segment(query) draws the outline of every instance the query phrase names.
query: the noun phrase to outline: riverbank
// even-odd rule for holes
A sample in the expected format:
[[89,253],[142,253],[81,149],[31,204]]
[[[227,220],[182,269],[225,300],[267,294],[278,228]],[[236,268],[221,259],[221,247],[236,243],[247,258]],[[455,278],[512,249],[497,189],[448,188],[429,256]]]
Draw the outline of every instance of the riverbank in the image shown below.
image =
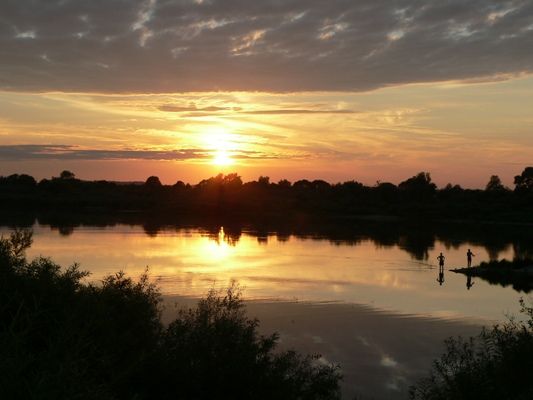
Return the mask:
[[505,287],[511,285],[515,290],[527,293],[530,293],[533,289],[533,260],[529,259],[516,259],[512,261],[505,260],[486,262],[481,263],[480,266],[452,269],[452,272],[464,274],[468,277],[478,277],[487,281],[492,284],[496,284]]

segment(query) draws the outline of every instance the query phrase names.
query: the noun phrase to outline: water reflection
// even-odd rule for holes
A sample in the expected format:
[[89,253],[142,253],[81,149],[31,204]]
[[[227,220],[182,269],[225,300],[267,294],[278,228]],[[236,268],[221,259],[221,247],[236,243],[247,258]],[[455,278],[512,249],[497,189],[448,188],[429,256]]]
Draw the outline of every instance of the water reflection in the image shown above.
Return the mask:
[[[84,268],[92,271],[91,279],[98,280],[105,275],[121,269],[134,276],[141,274],[147,265],[165,294],[179,294],[189,296],[202,296],[212,286],[225,286],[232,280],[236,280],[246,287],[247,298],[270,298],[353,302],[405,313],[452,317],[474,316],[487,319],[502,319],[505,313],[517,311],[519,294],[510,288],[491,286],[486,282],[478,280],[474,297],[465,289],[463,277],[456,274],[448,275],[444,286],[445,269],[439,269],[436,257],[441,252],[446,252],[446,268],[465,266],[465,255],[469,247],[477,255],[476,261],[490,260],[492,254],[485,246],[486,231],[466,229],[446,236],[423,229],[412,232],[401,226],[360,224],[349,229],[344,227],[337,231],[325,225],[308,230],[298,227],[292,232],[283,228],[254,230],[238,224],[220,226],[215,224],[198,227],[166,226],[146,224],[142,226],[117,224],[105,227],[75,226],[66,237],[58,226],[35,225],[35,242],[29,256],[47,255],[64,265],[80,262]],[[514,233],[510,238],[499,238],[500,242],[507,240],[508,245],[499,250],[499,257],[513,258],[516,249],[528,250],[528,241]],[[435,275],[442,290],[434,291]],[[467,285],[467,290],[473,286],[471,281]]]
[[444,282],[444,266],[442,265],[443,266],[439,266],[439,272],[438,276],[437,281],[438,282],[440,286],[442,286]]
[[[408,387],[427,373],[434,359],[438,358],[444,351],[443,340],[450,336],[459,335],[466,337],[478,334],[481,329],[478,320],[446,320],[384,312],[364,305],[329,302],[308,303],[304,302],[272,301],[250,301],[246,303],[249,315],[259,318],[261,332],[266,335],[276,331],[280,334],[280,349],[294,349],[309,354],[320,354],[323,361],[337,363],[341,366],[344,378],[341,383],[344,399],[360,398],[381,400],[394,399],[407,399]],[[191,307],[194,303],[194,299],[170,296],[165,298],[167,306],[162,317],[169,323],[174,317],[176,312],[175,303],[180,307]]]
[[472,281],[472,276],[468,274],[467,273],[466,280],[467,278],[466,285],[467,290],[471,290],[470,289],[474,284],[475,282]]
[[258,317],[261,322],[261,329],[266,333],[276,330],[281,334],[283,348],[296,348],[307,353],[317,353],[327,360],[340,363],[344,376],[342,384],[344,399],[362,398],[367,399],[406,399],[409,386],[427,373],[433,361],[444,352],[443,339],[453,335],[469,336],[478,334],[481,328],[470,321],[448,321],[380,312],[365,306],[349,304],[325,303],[314,304],[279,302],[252,302],[247,304],[250,314]]
[[[320,353],[327,360],[341,364],[344,375],[343,391],[347,399],[357,395],[380,399],[403,398],[409,384],[426,373],[432,362],[442,351],[442,340],[451,335],[474,335],[480,330],[478,324],[504,320],[508,314],[518,315],[520,294],[511,287],[494,286],[483,280],[466,276],[466,288],[463,274],[449,274],[447,269],[465,266],[467,249],[476,254],[476,263],[497,258],[533,256],[532,239],[528,230],[470,226],[450,227],[415,227],[392,223],[374,224],[358,221],[350,225],[274,226],[219,223],[165,225],[160,221],[119,223],[102,220],[98,225],[91,220],[34,225],[35,241],[28,255],[33,257],[45,254],[64,266],[77,262],[92,273],[91,279],[95,280],[121,269],[134,276],[140,275],[148,264],[152,277],[156,278],[169,305],[180,295],[180,302],[191,303],[191,298],[204,295],[212,286],[223,287],[235,279],[244,287],[246,298],[263,300],[249,302],[249,314],[259,318],[264,332],[280,331],[282,346],[309,353]],[[437,256],[442,252],[446,257],[446,268],[438,265]],[[166,317],[171,318],[173,307],[166,309]]]
[[129,213],[108,215],[104,213],[94,214],[32,214],[28,212],[23,215],[0,214],[0,226],[33,226],[36,221],[41,225],[50,226],[64,236],[72,235],[77,228],[86,227],[110,228],[124,225],[142,227],[145,233],[151,237],[192,228],[217,238],[223,226],[225,239],[235,244],[239,241],[243,233],[255,236],[258,243],[267,243],[274,236],[278,242],[288,241],[291,237],[304,238],[326,238],[335,244],[356,246],[362,241],[371,240],[377,245],[385,248],[398,247],[408,253],[413,259],[424,262],[428,260],[437,240],[446,251],[455,250],[466,242],[484,247],[490,261],[498,259],[511,248],[519,258],[533,257],[533,238],[530,234],[530,226],[522,225],[455,223],[443,223],[433,224],[398,220],[374,221],[363,219],[340,219],[315,220],[307,218],[293,218],[269,220],[257,215],[257,220],[241,220],[233,216],[227,219],[221,217],[183,216],[164,216]]

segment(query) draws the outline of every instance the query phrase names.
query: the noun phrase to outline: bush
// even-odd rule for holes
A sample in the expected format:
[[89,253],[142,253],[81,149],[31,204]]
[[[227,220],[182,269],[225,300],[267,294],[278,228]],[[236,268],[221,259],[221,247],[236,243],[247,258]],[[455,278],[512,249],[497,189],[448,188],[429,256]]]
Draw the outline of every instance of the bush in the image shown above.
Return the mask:
[[339,399],[339,367],[318,364],[315,357],[305,357],[293,352],[276,352],[277,335],[261,336],[258,332],[258,321],[246,316],[241,294],[237,286],[230,287],[225,294],[212,291],[193,309],[180,312],[177,319],[166,328],[160,321],[161,297],[156,286],[150,283],[146,273],[136,282],[121,272],[107,277],[99,285],[87,284],[82,281],[88,274],[75,265],[64,270],[48,258],[40,258],[28,263],[23,253],[31,244],[31,232],[18,230],[7,239],[0,239],[0,391],[2,398],[51,399],[208,399],[229,397],[239,399]]
[[436,362],[428,378],[421,381],[415,386],[411,388],[410,397],[417,400],[496,399],[528,400],[533,398],[533,382],[530,377],[533,369],[533,308],[526,307],[521,299],[522,312],[530,319],[526,322],[519,322],[512,319],[507,323],[501,326],[497,325],[489,330],[483,330],[478,337],[469,339],[451,338],[446,341],[446,353]]
[[[180,393],[186,398],[210,398],[230,397],[234,399],[327,399],[339,397],[338,386],[339,375],[336,367],[316,364],[316,357],[303,357],[292,351],[274,353],[278,338],[277,333],[267,337],[258,335],[258,320],[247,318],[240,291],[234,284],[225,294],[211,290],[205,299],[201,300],[196,308],[182,311],[174,322],[169,325],[164,335],[160,354],[156,356],[157,363],[163,360],[165,373],[157,375],[153,381],[157,385],[150,388],[150,393],[157,392],[158,388],[164,388],[164,382],[171,382],[172,390],[158,393],[158,398],[166,398],[170,394]],[[176,380],[176,375],[182,379]]]

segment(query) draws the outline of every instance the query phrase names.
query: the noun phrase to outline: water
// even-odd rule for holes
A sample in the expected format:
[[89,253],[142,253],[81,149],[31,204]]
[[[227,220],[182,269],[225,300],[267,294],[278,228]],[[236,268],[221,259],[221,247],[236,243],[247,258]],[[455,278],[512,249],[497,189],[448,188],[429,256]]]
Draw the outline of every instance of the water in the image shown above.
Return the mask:
[[[286,234],[240,230],[236,233],[223,227],[209,229],[166,227],[153,232],[139,225],[116,225],[105,227],[82,226],[71,230],[59,230],[36,224],[34,228],[34,244],[28,252],[28,257],[49,256],[64,267],[78,261],[82,268],[91,272],[89,280],[96,281],[121,269],[131,276],[139,276],[147,268],[165,296],[165,319],[171,319],[174,311],[172,303],[190,304],[192,299],[201,297],[212,287],[226,287],[233,279],[243,287],[250,314],[259,317],[265,332],[278,331],[281,335],[281,346],[323,355],[324,360],[341,364],[345,377],[343,392],[347,397],[355,394],[372,395],[378,398],[403,398],[410,384],[426,372],[434,358],[442,351],[442,341],[446,336],[475,334],[481,326],[505,320],[507,315],[518,314],[518,299],[527,295],[511,288],[490,284],[476,277],[470,290],[466,285],[466,277],[447,270],[465,265],[468,247],[475,253],[474,264],[496,258],[512,259],[519,246],[511,240],[489,244],[492,240],[458,240],[437,236],[413,242],[412,236],[399,235],[393,240],[376,239],[368,235],[350,235],[348,240],[313,234]],[[445,280],[441,286],[438,281],[437,255],[442,251],[446,255]],[[1,231],[5,233],[10,230],[5,226]]]
[[[450,318],[472,318],[486,320],[502,320],[508,313],[517,313],[520,294],[509,287],[494,286],[480,279],[474,279],[474,286],[468,291],[465,276],[446,271],[444,284],[438,285],[437,255],[442,251],[446,256],[446,269],[464,266],[468,247],[475,253],[475,263],[489,260],[489,252],[485,246],[464,242],[453,247],[437,239],[422,259],[417,259],[402,247],[401,243],[383,246],[370,239],[353,242],[333,241],[325,237],[279,237],[274,234],[241,233],[238,238],[225,234],[223,226],[216,232],[186,228],[160,230],[157,235],[149,236],[141,226],[118,225],[104,228],[80,227],[68,235],[62,235],[46,226],[35,225],[34,230],[34,243],[28,253],[29,257],[48,256],[64,266],[77,262],[86,270],[91,271],[91,280],[98,280],[108,274],[122,270],[133,276],[139,276],[147,267],[165,295],[202,296],[212,287],[225,287],[234,279],[244,288],[247,299],[277,299],[307,301],[337,301],[369,305],[378,309],[408,314]],[[514,250],[509,246],[498,254],[500,258],[513,259]]]

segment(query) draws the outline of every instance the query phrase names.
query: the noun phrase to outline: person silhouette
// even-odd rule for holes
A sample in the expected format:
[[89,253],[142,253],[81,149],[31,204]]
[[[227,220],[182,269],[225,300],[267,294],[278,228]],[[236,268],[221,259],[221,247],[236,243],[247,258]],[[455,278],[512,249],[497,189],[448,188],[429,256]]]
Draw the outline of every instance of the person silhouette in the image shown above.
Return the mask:
[[471,267],[472,261],[472,257],[474,256],[475,258],[475,254],[469,249],[468,248],[467,255],[467,266],[470,267]]
[[445,256],[444,256],[442,252],[441,252],[439,256],[437,256],[437,260],[439,261],[439,267],[442,268],[444,267]]
[[445,257],[442,252],[441,252],[439,256],[437,256],[437,260],[439,261],[439,274],[437,280],[437,281],[441,287],[444,282],[444,263]]
[[471,290],[470,289],[474,284],[476,282],[472,282],[472,276],[469,274],[467,274],[467,280],[466,284],[467,290]]
[[444,268],[443,266],[439,266],[439,274],[437,280],[437,281],[441,287],[444,282]]

